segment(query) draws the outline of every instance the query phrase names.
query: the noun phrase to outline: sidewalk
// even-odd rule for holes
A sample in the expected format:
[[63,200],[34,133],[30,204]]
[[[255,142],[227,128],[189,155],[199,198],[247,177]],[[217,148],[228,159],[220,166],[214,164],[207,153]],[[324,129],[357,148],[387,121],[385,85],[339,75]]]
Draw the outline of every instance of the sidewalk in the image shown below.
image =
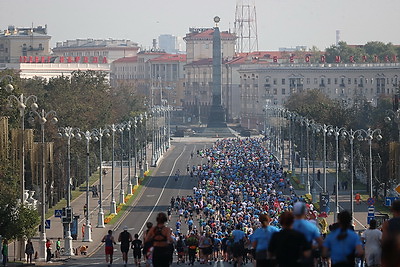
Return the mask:
[[[74,215],[79,215],[77,233],[77,240],[74,240],[72,245],[75,250],[82,246],[88,246],[87,251],[88,255],[96,251],[101,244],[101,240],[108,230],[113,229],[116,225],[105,224],[105,228],[97,228],[99,207],[99,197],[93,197],[91,192],[89,192],[89,220],[92,227],[92,231],[91,236],[92,242],[83,242],[83,225],[86,221],[84,214],[84,206],[86,203],[86,191],[83,191],[78,197],[71,201],[71,205]],[[52,241],[52,251],[54,254],[55,248],[55,243],[59,237],[61,239],[61,247],[63,248],[65,243],[64,241],[63,226],[61,222],[61,218],[56,218],[53,214],[49,219],[51,222],[50,229],[46,229],[46,237]],[[102,204],[105,218],[110,214],[111,198],[111,178],[112,176],[111,167],[107,166],[107,174],[103,176],[103,187]],[[120,201],[120,189],[121,185],[120,181],[121,177],[121,167],[114,167],[114,198],[117,208]],[[9,244],[9,265],[21,264],[14,247],[15,242],[14,243]],[[125,193],[125,197],[127,196],[128,174],[128,167],[122,167],[123,187]],[[52,259],[53,263],[37,262],[34,265],[54,265],[58,264],[57,261],[64,261],[69,257],[61,255],[61,257]],[[39,252],[39,238],[37,234],[32,240],[35,252]],[[151,144],[147,148],[147,158],[150,169],[151,155]],[[134,177],[135,171],[134,166],[131,166],[131,176]],[[71,257],[86,257],[79,254]],[[93,185],[99,185],[99,180],[98,179]],[[137,168],[137,175],[140,176],[140,170]]]

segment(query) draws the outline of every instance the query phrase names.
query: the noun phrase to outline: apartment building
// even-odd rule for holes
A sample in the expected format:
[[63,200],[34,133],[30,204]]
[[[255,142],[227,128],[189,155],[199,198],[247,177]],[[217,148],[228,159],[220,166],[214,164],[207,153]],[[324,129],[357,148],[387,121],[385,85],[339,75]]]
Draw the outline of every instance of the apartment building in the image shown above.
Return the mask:
[[20,62],[21,57],[31,58],[31,62],[33,58],[39,58],[46,57],[50,56],[50,41],[51,37],[47,33],[47,25],[44,27],[40,26],[36,27],[20,27],[10,26],[0,34],[0,63],[16,63]]

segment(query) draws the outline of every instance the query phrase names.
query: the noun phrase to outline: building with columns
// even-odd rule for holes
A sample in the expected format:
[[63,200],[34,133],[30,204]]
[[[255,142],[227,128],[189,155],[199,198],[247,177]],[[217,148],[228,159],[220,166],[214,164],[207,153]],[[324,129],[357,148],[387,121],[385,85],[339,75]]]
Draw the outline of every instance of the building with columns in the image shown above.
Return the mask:
[[161,101],[165,104],[171,105],[177,107],[181,107],[184,95],[184,76],[183,67],[186,62],[186,55],[180,54],[170,54],[160,51],[142,51],[133,57],[127,57],[116,60],[111,64],[111,71],[112,75],[111,82],[114,87],[123,84],[137,88],[138,94],[146,97],[149,104],[160,105]]

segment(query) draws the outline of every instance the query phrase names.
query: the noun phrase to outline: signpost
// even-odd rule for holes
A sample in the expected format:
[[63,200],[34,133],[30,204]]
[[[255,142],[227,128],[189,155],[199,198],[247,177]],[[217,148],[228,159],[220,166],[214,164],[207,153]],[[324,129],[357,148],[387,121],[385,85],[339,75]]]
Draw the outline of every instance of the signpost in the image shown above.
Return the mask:
[[367,203],[369,206],[374,206],[375,202],[375,199],[373,198],[368,198]]
[[50,229],[51,225],[51,220],[46,220],[45,223],[45,229]]
[[54,216],[58,218],[61,218],[62,216],[62,210],[55,210],[55,215]]
[[369,224],[371,220],[375,218],[375,212],[374,205],[373,207],[372,205],[368,207],[367,223]]
[[388,207],[392,206],[392,204],[394,201],[399,199],[399,197],[386,197],[385,200],[385,206],[390,206]]
[[330,210],[329,205],[329,194],[325,192],[326,193],[320,193],[320,208],[321,212],[324,212],[329,213]]

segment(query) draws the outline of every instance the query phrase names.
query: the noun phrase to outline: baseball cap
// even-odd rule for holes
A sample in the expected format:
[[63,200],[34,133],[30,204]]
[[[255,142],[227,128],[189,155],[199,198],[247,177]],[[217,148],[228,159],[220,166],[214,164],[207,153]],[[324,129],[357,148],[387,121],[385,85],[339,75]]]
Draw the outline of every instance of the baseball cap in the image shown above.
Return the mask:
[[296,202],[293,207],[293,214],[296,215],[302,215],[306,213],[306,207],[305,203],[298,201],[300,202]]

